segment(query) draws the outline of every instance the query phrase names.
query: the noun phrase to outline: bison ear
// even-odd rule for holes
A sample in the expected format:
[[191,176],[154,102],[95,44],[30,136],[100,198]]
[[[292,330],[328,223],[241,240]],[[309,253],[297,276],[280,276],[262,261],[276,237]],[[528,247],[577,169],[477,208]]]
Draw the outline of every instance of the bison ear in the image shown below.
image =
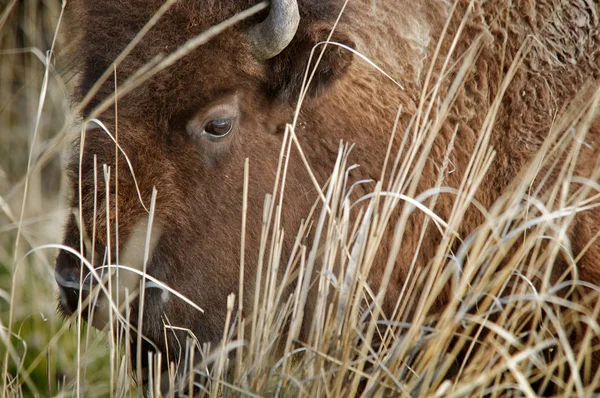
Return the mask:
[[[268,61],[267,67],[270,75],[268,85],[270,91],[283,100],[294,100],[300,93],[307,68],[309,66],[309,74],[313,71],[317,60],[323,48],[323,44],[315,46],[319,43],[326,41],[331,31],[331,26],[324,24],[315,24],[307,31],[299,30],[295,39],[280,54]],[[352,62],[353,56],[352,52],[335,44],[328,44],[306,93],[308,97],[314,97],[318,95],[337,79],[345,73]],[[354,44],[349,37],[337,29],[329,41],[339,43],[352,48]],[[311,60],[311,51],[315,49]],[[308,65],[309,58],[312,62]]]

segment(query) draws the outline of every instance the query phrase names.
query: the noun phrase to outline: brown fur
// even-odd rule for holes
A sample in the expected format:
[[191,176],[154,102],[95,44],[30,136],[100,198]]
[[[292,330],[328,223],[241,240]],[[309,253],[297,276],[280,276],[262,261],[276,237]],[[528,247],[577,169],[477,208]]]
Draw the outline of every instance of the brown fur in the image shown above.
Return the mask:
[[[264,195],[271,191],[285,123],[290,122],[311,46],[325,39],[342,5],[341,1],[301,1],[301,24],[295,39],[282,54],[265,62],[254,59],[244,36],[245,29],[262,18],[264,13],[223,33],[118,101],[119,142],[131,159],[144,201],[147,205],[154,185],[158,190],[156,217],[163,234],[149,264],[149,272],[201,305],[206,312],[201,316],[176,299],[163,304],[158,294],[147,293],[144,332],[160,345],[164,343],[161,316],[165,312],[171,324],[189,328],[203,341],[218,341],[222,335],[227,295],[238,290],[239,241],[244,158],[250,157],[250,181],[247,239],[245,306],[251,309],[252,279],[256,269]],[[490,140],[498,155],[476,198],[489,209],[542,145],[557,116],[563,111],[586,81],[595,85],[600,66],[599,6],[583,1],[513,1],[475,2],[450,64],[457,62],[479,35],[484,44],[433,148],[418,184],[417,193],[433,187],[455,125],[459,127],[451,159],[457,170],[447,176],[443,184],[458,188],[488,110],[499,91],[500,84],[522,43],[533,36],[532,45],[503,98]],[[351,2],[334,36],[370,58],[405,86],[402,90],[366,63],[337,48],[328,50],[300,117],[297,134],[320,183],[325,183],[335,161],[340,138],[357,144],[350,161],[361,165],[352,178],[378,180],[398,105],[404,106],[399,131],[403,133],[417,108],[434,51],[452,6],[444,1],[361,1]],[[88,1],[70,5],[83,28],[78,48],[81,76],[77,97],[81,98],[163,1],[133,0],[128,2]],[[254,3],[252,1],[180,1],[167,13],[117,69],[118,82],[122,82],[158,53],[169,53],[190,38]],[[237,94],[240,111],[239,126],[221,145],[188,136],[185,125],[219,101],[229,102]],[[287,183],[283,227],[291,237],[317,195],[297,155],[292,155]],[[114,165],[114,145],[105,134],[96,129],[87,133],[83,166],[83,213],[89,230],[93,213],[93,154],[98,156],[98,164]],[[122,243],[139,220],[146,215],[137,198],[132,179],[121,158],[119,177],[119,236]],[[395,268],[387,302],[394,303],[417,245],[422,216],[415,214],[412,218]],[[600,212],[595,210],[577,217],[570,237],[575,256],[599,230]],[[599,154],[599,129],[594,125],[586,139],[594,149],[582,148],[580,167],[575,174],[590,177]],[[595,283],[600,280],[600,245],[594,244],[579,263],[582,279]],[[467,7],[468,1],[460,1],[434,69],[434,82]],[[439,242],[440,235],[431,226],[416,265],[426,265]],[[475,211],[467,213],[460,233],[465,236],[483,222],[483,216]],[[78,265],[61,252],[56,268],[62,273],[77,273]],[[68,223],[65,244],[79,248],[79,233],[73,219]],[[86,109],[86,114],[115,88],[110,78]],[[106,244],[104,212],[96,216],[98,248]],[[452,198],[437,203],[435,213],[447,220],[453,205]],[[374,287],[381,282],[384,263],[376,263],[369,278]],[[116,130],[113,108],[100,117],[112,131]],[[78,162],[76,156],[70,167],[73,185],[77,186]],[[76,189],[72,207],[79,207]],[[291,242],[289,237],[284,249],[289,253]],[[383,246],[381,259],[389,247]],[[373,188],[365,185],[363,193]]]

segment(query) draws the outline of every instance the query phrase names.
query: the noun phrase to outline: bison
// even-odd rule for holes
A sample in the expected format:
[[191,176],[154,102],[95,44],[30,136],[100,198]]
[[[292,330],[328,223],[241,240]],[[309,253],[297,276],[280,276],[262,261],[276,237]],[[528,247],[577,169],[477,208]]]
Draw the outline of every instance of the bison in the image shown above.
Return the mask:
[[[336,163],[340,140],[355,143],[347,161],[360,165],[349,172],[355,200],[375,191],[382,176],[387,152],[407,158],[400,141],[417,139],[426,126],[439,124],[436,137],[420,149],[419,175],[409,175],[399,192],[414,196],[436,186],[441,172],[444,186],[459,189],[471,169],[470,158],[484,139],[496,154],[473,198],[485,209],[491,209],[543,147],[560,117],[575,100],[585,110],[591,93],[598,87],[600,32],[597,3],[582,1],[404,1],[278,0],[265,4],[250,0],[197,1],[181,0],[164,6],[162,0],[78,1],[69,4],[79,78],[74,98],[82,103],[82,119],[98,118],[106,130],[86,121],[87,131],[74,143],[72,158],[67,169],[73,190],[70,206],[74,209],[66,224],[64,246],[55,262],[61,309],[67,315],[76,313],[91,271],[72,253],[80,251],[96,267],[120,262],[130,248],[144,246],[138,231],[147,224],[154,187],[156,191],[151,249],[143,266],[149,275],[178,291],[203,309],[203,313],[160,289],[145,289],[142,326],[137,324],[141,300],[128,303],[133,325],[141,326],[148,342],[143,347],[173,354],[178,350],[173,339],[165,342],[164,322],[191,330],[200,341],[219,342],[228,316],[228,295],[240,292],[240,233],[243,220],[246,226],[242,302],[244,310],[252,308],[259,266],[265,254],[260,252],[265,195],[272,193],[282,152],[285,158],[285,188],[279,222],[286,234],[280,246],[282,263],[298,253],[294,251],[295,232],[303,225]],[[382,312],[391,314],[412,266],[423,269],[431,260],[443,236],[433,225],[427,226],[424,212],[415,211],[409,216],[391,274],[384,270],[394,242],[393,223],[383,237],[367,278],[374,293],[386,283]],[[577,214],[568,232],[580,279],[594,284],[600,281],[600,245],[594,242],[600,230],[600,212],[596,207]],[[583,178],[598,178],[600,126],[592,120],[587,137],[572,136],[570,142],[582,144],[573,174]],[[472,206],[464,213],[458,234],[465,238],[487,220],[481,210]],[[442,195],[435,204],[434,211],[443,220],[450,219],[457,197]],[[543,163],[539,173],[547,178],[538,193],[542,197],[562,175]],[[155,73],[146,72],[181,49],[193,45],[192,49]],[[198,45],[192,39],[231,18],[238,18]],[[315,300],[308,295],[300,337],[307,333]],[[301,150],[281,151],[284,139],[296,140]],[[570,265],[558,259],[553,274],[557,279]],[[449,287],[439,295],[438,310],[450,300]],[[244,190],[245,159],[249,159],[249,186]],[[148,29],[144,28],[160,8],[161,15]],[[398,219],[404,207],[398,205],[391,218]],[[134,90],[124,88],[138,77]],[[247,211],[242,209],[242,197],[247,196]],[[293,122],[293,137],[285,127]]]

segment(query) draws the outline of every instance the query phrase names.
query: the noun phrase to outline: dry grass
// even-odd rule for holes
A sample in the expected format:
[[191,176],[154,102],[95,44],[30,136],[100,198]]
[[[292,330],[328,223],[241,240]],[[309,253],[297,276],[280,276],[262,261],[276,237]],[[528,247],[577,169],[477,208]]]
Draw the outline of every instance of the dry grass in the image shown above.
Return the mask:
[[[229,313],[220,346],[210,348],[196,335],[179,342],[184,349],[181,361],[188,374],[177,377],[154,361],[148,394],[152,396],[195,388],[200,396],[353,396],[359,393],[369,396],[534,396],[544,387],[553,386],[559,396],[591,396],[600,386],[599,378],[591,378],[590,352],[600,329],[597,323],[600,307],[595,286],[588,286],[589,294],[580,294],[586,285],[577,279],[576,258],[559,282],[549,282],[555,257],[569,255],[569,243],[565,233],[575,213],[599,206],[598,167],[592,180],[579,181],[582,187],[575,196],[565,196],[566,188],[600,94],[581,91],[584,105],[578,104],[556,121],[542,150],[522,173],[514,186],[489,209],[483,208],[473,199],[495,157],[488,140],[502,90],[490,110],[460,189],[446,188],[443,177],[454,167],[447,156],[434,187],[421,194],[414,190],[427,153],[475,56],[477,43],[457,67],[452,88],[437,102],[440,81],[431,83],[407,131],[390,131],[390,140],[400,140],[401,153],[386,153],[386,166],[373,193],[351,203],[348,156],[352,146],[340,144],[338,160],[325,187],[314,183],[319,193],[310,221],[297,232],[294,253],[290,259],[280,258],[283,235],[279,223],[289,152],[303,153],[294,133],[294,122],[285,131],[274,193],[265,200],[262,253],[257,278],[266,288],[256,292],[253,309],[242,308],[232,294],[228,302]],[[79,316],[65,321],[56,315],[53,261],[61,234],[66,186],[60,172],[60,155],[75,117],[67,102],[69,73],[55,70],[51,49],[61,10],[56,2],[10,2],[0,16],[1,38],[0,57],[0,338],[4,395],[127,396],[138,393],[130,377],[129,353],[121,343],[129,338],[129,328],[116,328],[115,319],[127,327],[129,311],[108,311],[105,316],[111,332],[104,334],[85,327]],[[387,286],[374,293],[365,281],[386,230],[394,230],[394,241],[384,273],[389,276],[404,238],[408,216],[417,210],[427,215],[424,222],[440,230],[443,238],[426,269],[411,268],[393,315],[386,319],[380,310]],[[155,59],[120,89],[120,96],[218,33],[219,27],[163,59]],[[309,286],[318,288],[318,298],[308,340],[298,341]],[[487,221],[469,236],[458,235],[467,208],[479,207]],[[542,163],[562,176],[547,196],[539,195]],[[432,209],[447,194],[457,198],[451,217],[443,221]],[[450,287],[451,301],[441,313],[430,314],[442,290]],[[572,347],[568,338],[574,330],[583,330],[578,347]],[[293,295],[283,296],[284,286],[297,283]],[[160,282],[144,279],[147,288],[161,288]],[[518,57],[505,78],[505,87],[518,63]],[[169,337],[177,325],[165,325],[165,336]],[[116,283],[110,277],[105,288],[111,291]],[[149,243],[138,268],[143,271]],[[577,299],[564,299],[565,288]],[[390,217],[395,210],[401,214],[399,219]],[[563,163],[551,163],[558,158],[568,159]]]
[[[39,251],[25,259],[25,254],[30,248],[59,241],[65,214],[65,189],[61,171],[61,140],[56,137],[62,129],[70,112],[66,86],[69,76],[55,69],[54,57],[49,54],[60,12],[60,2],[44,1],[6,1],[0,11],[0,297],[0,361],[4,396],[39,393],[57,394],[75,374],[73,360],[77,345],[68,331],[69,327],[56,313],[53,264],[56,253],[52,251]],[[90,361],[89,380],[100,381],[104,379],[106,359]],[[103,358],[105,336],[96,334],[94,338],[96,349],[89,352],[93,358]]]

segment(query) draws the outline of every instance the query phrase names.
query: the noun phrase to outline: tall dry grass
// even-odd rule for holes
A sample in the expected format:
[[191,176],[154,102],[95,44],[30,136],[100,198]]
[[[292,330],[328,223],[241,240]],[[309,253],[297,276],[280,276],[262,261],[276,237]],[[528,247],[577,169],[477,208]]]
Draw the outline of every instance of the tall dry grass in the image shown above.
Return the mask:
[[[423,193],[414,192],[427,153],[476,55],[475,46],[457,67],[451,90],[438,100],[441,82],[433,81],[407,131],[390,131],[389,139],[399,142],[400,152],[383,154],[386,166],[373,192],[352,202],[353,182],[349,180],[351,144],[340,144],[338,158],[327,184],[317,187],[318,197],[306,224],[290,238],[296,239],[292,257],[282,259],[280,218],[288,154],[293,151],[304,154],[290,123],[283,139],[276,186],[265,201],[261,264],[256,277],[264,289],[256,292],[253,309],[242,308],[233,294],[229,299],[226,325],[221,343],[211,347],[190,332],[187,341],[180,341],[179,375],[173,368],[162,368],[160,359],[152,358],[147,394],[154,396],[193,392],[201,396],[466,396],[534,396],[549,387],[559,396],[591,396],[600,386],[590,355],[600,330],[597,323],[599,309],[597,288],[577,280],[574,261],[560,281],[549,280],[555,258],[569,254],[566,232],[575,213],[599,206],[598,169],[574,196],[565,195],[573,168],[600,97],[591,87],[583,87],[580,99],[554,124],[543,147],[508,191],[488,210],[473,199],[495,158],[489,140],[502,91],[488,112],[460,189],[445,187],[444,176],[453,169],[449,147],[435,186]],[[55,68],[54,38],[59,28],[61,6],[55,2],[10,2],[0,14],[1,40],[0,63],[0,206],[0,298],[3,395],[126,396],[138,394],[130,361],[136,361],[122,342],[130,339],[129,311],[109,311],[109,333],[99,333],[85,326],[78,315],[63,321],[56,313],[53,261],[60,240],[66,190],[60,170],[60,155],[71,137],[81,131],[68,101],[69,71]],[[412,267],[392,315],[386,318],[380,309],[387,286],[374,293],[366,279],[387,230],[395,234],[384,273],[389,277],[407,230],[407,217],[416,210],[425,214],[425,222],[444,236],[426,269]],[[120,90],[120,96],[208,39],[218,28],[150,65]],[[467,208],[475,206],[485,215],[485,222],[469,236],[458,235]],[[299,335],[309,288],[317,289],[316,303],[308,338],[300,342]],[[435,214],[435,204],[448,194],[457,198],[451,217],[445,220]],[[561,175],[547,195],[540,195],[540,175],[553,170]],[[430,312],[442,291],[449,291],[450,303],[440,312]],[[178,326],[165,324],[165,336],[171,339]],[[574,330],[582,330],[575,347],[568,338]],[[161,288],[160,282],[144,279],[147,288]],[[505,77],[505,86],[518,64],[518,58]],[[293,295],[283,294],[289,284],[295,285]],[[240,198],[240,212],[246,212],[245,198]],[[243,253],[245,224],[240,235]],[[583,285],[590,294],[579,294]],[[567,300],[564,290],[574,293]]]
[[[57,1],[4,1],[0,7],[0,366],[2,378],[2,396],[72,394],[68,383],[75,377],[77,344],[71,333],[69,324],[59,317],[56,310],[56,292],[53,267],[56,252],[51,250],[38,250],[26,257],[26,253],[33,248],[60,241],[65,214],[66,186],[61,172],[62,154],[66,141],[63,137],[71,106],[67,92],[72,73],[56,62],[55,35],[61,12],[61,3]],[[89,354],[87,376],[99,396],[110,389],[102,381],[106,379],[105,336],[95,333]]]

